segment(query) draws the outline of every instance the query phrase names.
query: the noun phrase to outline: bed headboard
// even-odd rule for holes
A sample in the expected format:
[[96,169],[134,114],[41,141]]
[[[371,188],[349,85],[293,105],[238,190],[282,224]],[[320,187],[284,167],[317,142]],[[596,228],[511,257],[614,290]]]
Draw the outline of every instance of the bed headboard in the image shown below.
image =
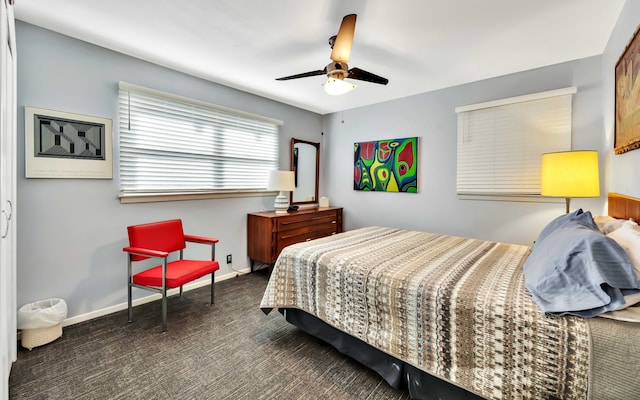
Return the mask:
[[608,215],[621,219],[628,219],[630,218],[637,222],[640,222],[640,199],[615,193],[608,193]]

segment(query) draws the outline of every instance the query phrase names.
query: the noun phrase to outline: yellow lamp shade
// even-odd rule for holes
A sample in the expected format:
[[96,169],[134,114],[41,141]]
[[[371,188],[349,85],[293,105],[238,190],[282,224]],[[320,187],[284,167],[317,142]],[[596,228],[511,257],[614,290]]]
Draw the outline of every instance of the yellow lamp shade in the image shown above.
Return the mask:
[[577,197],[600,197],[600,192],[598,158],[598,151],[569,151],[543,154],[542,159],[541,186],[541,195],[545,196],[570,198]]

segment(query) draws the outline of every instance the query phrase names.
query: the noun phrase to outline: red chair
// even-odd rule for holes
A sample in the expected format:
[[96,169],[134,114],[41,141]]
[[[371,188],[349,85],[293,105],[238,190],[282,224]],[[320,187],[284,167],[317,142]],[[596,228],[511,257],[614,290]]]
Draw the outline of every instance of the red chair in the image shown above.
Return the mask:
[[[179,287],[182,297],[183,285],[211,273],[211,304],[214,304],[214,274],[219,268],[219,264],[215,259],[215,245],[219,239],[184,234],[181,219],[175,219],[138,225],[128,226],[129,246],[122,249],[128,253],[128,320],[132,323],[132,286],[161,293],[162,297],[162,331],[167,332],[167,289]],[[192,242],[211,245],[211,261],[197,260],[183,260],[183,251],[186,247],[186,242]],[[133,274],[133,263],[150,258],[157,258],[162,260],[162,264]],[[172,253],[179,251],[179,259],[169,260]]]

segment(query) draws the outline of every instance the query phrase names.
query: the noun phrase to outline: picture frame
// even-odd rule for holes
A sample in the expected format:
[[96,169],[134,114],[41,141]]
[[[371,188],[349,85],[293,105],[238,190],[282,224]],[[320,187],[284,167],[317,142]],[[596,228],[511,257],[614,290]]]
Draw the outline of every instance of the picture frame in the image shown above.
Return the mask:
[[93,179],[113,179],[113,155],[112,120],[105,118],[26,106],[25,111],[25,172],[26,178],[70,178]]
[[418,193],[418,137],[390,139],[354,143],[354,153],[353,186],[355,191],[365,191]]
[[620,154],[640,148],[640,25],[636,30],[621,56],[617,62],[615,68],[615,106],[614,149],[614,154]]

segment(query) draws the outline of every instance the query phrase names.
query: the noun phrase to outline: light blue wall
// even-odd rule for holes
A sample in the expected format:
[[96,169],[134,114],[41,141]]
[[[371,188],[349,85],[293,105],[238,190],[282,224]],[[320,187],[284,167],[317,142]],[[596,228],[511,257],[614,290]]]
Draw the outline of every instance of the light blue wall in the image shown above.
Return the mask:
[[603,56],[603,82],[605,89],[603,95],[604,131],[607,150],[606,161],[609,166],[609,173],[608,190],[614,192],[640,198],[640,150],[635,150],[619,155],[613,154],[614,132],[615,94],[615,66],[634,33],[640,26],[640,1],[634,0],[626,1],[620,16],[610,38]]
[[[572,143],[574,149],[588,149],[603,150],[603,141],[601,56],[580,60],[422,94],[393,101],[324,116],[323,131],[327,158],[324,165],[328,177],[326,194],[332,203],[345,207],[345,222],[348,229],[371,225],[393,226],[529,245],[547,222],[564,211],[564,203],[542,203],[460,200],[456,194],[456,150],[457,122],[456,107],[488,101],[567,87],[576,86],[578,91],[573,100]],[[371,192],[353,191],[353,142],[419,136],[419,194]],[[572,208],[582,207],[598,214],[603,210],[603,199],[573,199]]]
[[[280,164],[288,166],[289,141],[292,136],[322,143],[320,196],[329,196],[332,204],[345,207],[345,228],[350,229],[370,224],[388,225],[525,244],[530,243],[547,221],[563,212],[564,203],[520,203],[459,200],[455,192],[456,118],[454,110],[457,106],[571,86],[579,87],[574,102],[573,139],[575,149],[598,149],[601,153],[602,199],[573,199],[572,208],[583,207],[597,213],[603,211],[606,190],[615,191],[640,197],[640,181],[636,172],[640,159],[640,150],[612,157],[613,103],[613,67],[640,20],[640,3],[628,1],[603,55],[410,97],[390,102],[329,115],[324,117],[192,77],[41,29],[21,22],[17,23],[18,56],[19,155],[18,208],[18,305],[48,297],[64,297],[70,305],[70,317],[125,303],[125,257],[120,249],[125,245],[124,230],[128,224],[181,216],[188,231],[195,234],[211,234],[219,237],[218,255],[233,254],[235,269],[246,268],[246,212],[271,208],[273,197],[121,205],[117,199],[118,180],[45,180],[24,178],[23,139],[25,105],[111,118],[117,139],[116,83],[121,80],[283,120]],[[352,190],[353,142],[408,136],[420,136],[419,194],[361,193]],[[221,275],[232,271],[224,265]]]
[[[24,179],[24,106],[30,106],[109,118],[114,122],[114,144],[117,149],[117,81],[123,81],[285,121],[281,129],[280,154],[281,166],[288,168],[291,136],[317,142],[321,140],[321,117],[316,114],[189,76],[18,21],[17,28],[18,76],[18,211],[17,286],[17,301],[19,305],[50,297],[63,297],[69,305],[69,318],[126,302],[126,259],[122,249],[126,244],[126,225],[171,218],[182,218],[187,233],[218,237],[217,258],[224,261],[226,254],[233,254],[233,268],[242,269],[248,266],[246,255],[246,213],[272,208],[274,197],[262,197],[133,204],[120,204],[118,199],[117,156],[114,160],[115,179],[111,180],[50,179]],[[231,269],[222,261],[217,277],[230,273]],[[207,256],[206,247],[193,247],[194,255]],[[146,296],[150,292],[136,291],[138,296]]]

